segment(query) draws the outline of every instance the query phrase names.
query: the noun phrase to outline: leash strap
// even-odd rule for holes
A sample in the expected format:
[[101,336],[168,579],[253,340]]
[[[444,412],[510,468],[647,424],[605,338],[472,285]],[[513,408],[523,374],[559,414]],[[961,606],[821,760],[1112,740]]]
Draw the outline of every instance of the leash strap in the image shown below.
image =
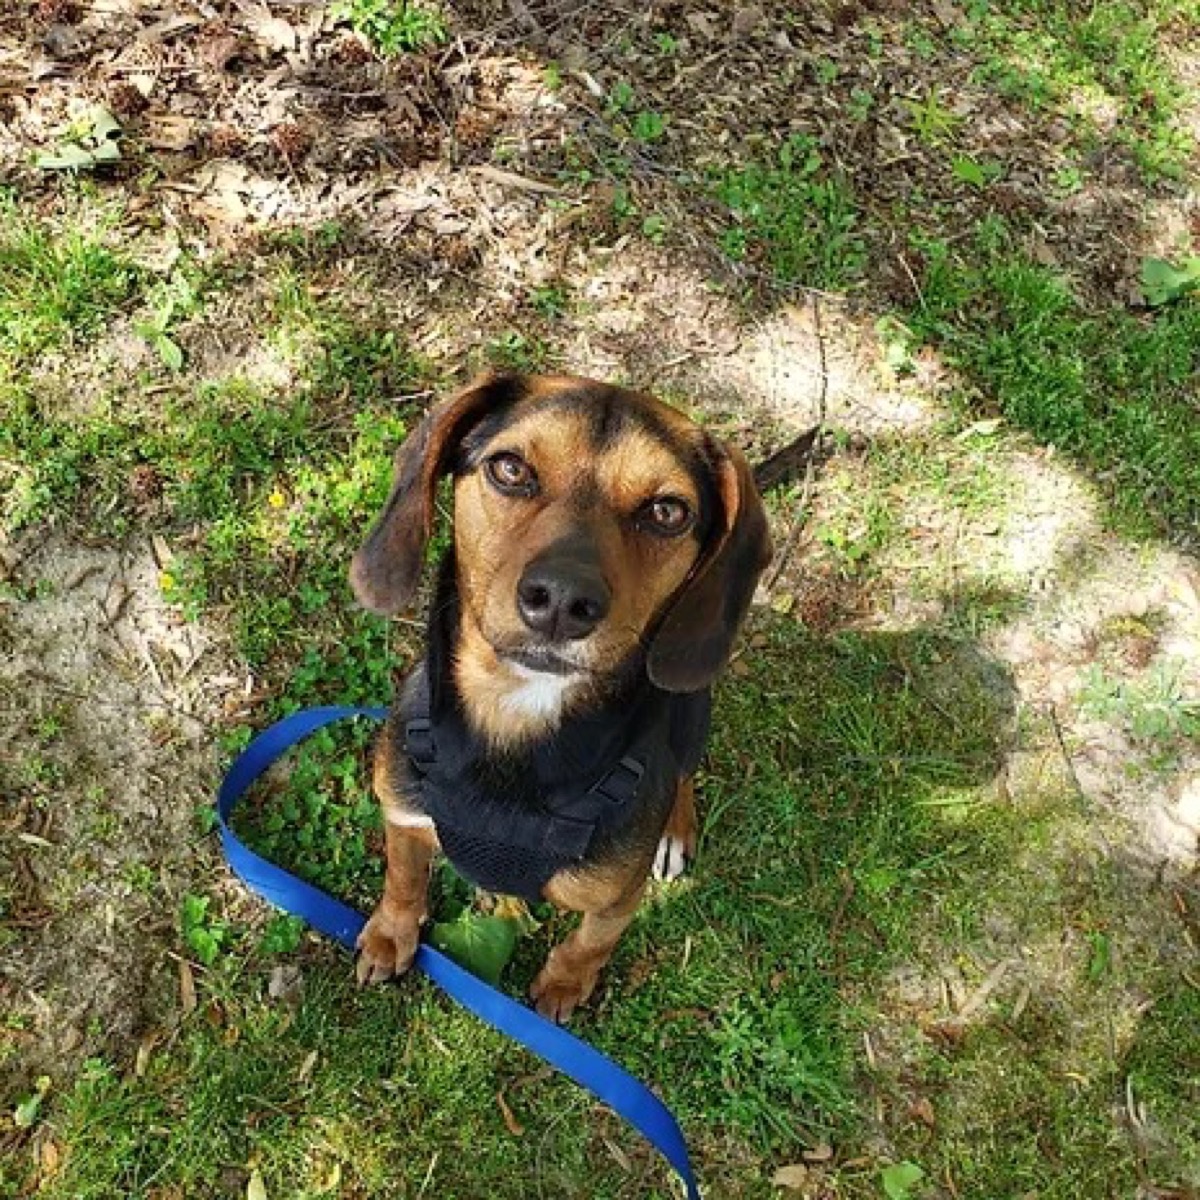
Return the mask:
[[[461,1005],[562,1072],[617,1112],[655,1146],[682,1178],[689,1200],[701,1200],[684,1138],[674,1115],[646,1086],[587,1043],[476,977],[424,942],[418,948],[414,964]],[[352,951],[366,918],[361,913],[250,850],[233,832],[229,823],[234,807],[251,785],[291,747],[321,727],[356,715],[382,721],[388,710],[339,706],[307,709],[283,718],[254,739],[232,764],[218,791],[218,813],[222,843],[230,867],[251,889],[277,907],[302,918],[308,924]]]

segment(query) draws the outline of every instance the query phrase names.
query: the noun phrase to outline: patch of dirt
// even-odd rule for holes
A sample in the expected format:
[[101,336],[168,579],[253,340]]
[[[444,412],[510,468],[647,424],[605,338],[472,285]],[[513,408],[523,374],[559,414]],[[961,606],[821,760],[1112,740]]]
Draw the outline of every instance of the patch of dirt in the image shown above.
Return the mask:
[[210,802],[216,763],[216,725],[244,681],[230,672],[224,647],[200,625],[184,623],[161,599],[158,564],[149,547],[102,548],[52,537],[10,566],[0,608],[0,843],[4,899],[0,925],[0,997],[6,1016],[0,1052],[0,1093],[40,1070],[57,1076],[97,1049],[127,1044],[178,1009],[177,925],[180,897],[208,860],[195,816]]
[[1150,861],[1166,860],[1183,869],[1200,863],[1200,829],[1194,798],[1200,779],[1200,575],[1194,559],[1164,547],[1133,546],[1103,528],[1094,491],[1055,457],[1042,453],[1015,456],[1007,465],[1019,485],[1003,531],[994,541],[996,554],[1007,560],[1005,573],[1028,598],[1028,611],[991,638],[991,649],[1010,666],[1027,705],[1052,714],[1079,786],[1088,798],[1121,815],[1136,832],[1138,846]]

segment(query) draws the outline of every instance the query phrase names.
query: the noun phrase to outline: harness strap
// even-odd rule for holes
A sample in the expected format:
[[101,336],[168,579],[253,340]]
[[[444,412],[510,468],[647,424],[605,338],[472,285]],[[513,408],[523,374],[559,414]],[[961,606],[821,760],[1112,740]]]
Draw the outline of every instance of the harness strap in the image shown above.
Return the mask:
[[[682,1131],[672,1113],[645,1085],[589,1045],[476,977],[424,942],[418,948],[414,964],[461,1005],[571,1078],[613,1109],[651,1142],[679,1174],[690,1200],[701,1200]],[[352,951],[366,920],[361,913],[246,848],[228,824],[235,806],[247,789],[289,748],[318,729],[343,718],[363,716],[382,721],[385,708],[325,707],[304,710],[284,718],[259,735],[236,759],[220,785],[217,808],[222,842],[230,867],[254,891],[278,907],[297,916]]]
[[437,763],[437,748],[431,720],[428,716],[414,717],[405,723],[405,744],[406,752],[416,767],[423,773]]
[[645,771],[645,765],[639,758],[632,756],[624,756],[590,791],[611,804],[618,805],[630,804],[636,799]]

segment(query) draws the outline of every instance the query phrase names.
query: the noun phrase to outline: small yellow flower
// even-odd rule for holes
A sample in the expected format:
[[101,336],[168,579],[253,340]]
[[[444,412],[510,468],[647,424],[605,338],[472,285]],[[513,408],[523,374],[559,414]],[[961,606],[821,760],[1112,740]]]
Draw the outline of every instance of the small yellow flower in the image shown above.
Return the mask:
[[277,509],[284,507],[286,503],[286,498],[282,491],[276,489],[268,496],[268,503],[270,507]]
[[176,584],[176,580],[174,576],[171,572],[165,570],[160,572],[159,579],[160,589],[165,593],[172,591]]

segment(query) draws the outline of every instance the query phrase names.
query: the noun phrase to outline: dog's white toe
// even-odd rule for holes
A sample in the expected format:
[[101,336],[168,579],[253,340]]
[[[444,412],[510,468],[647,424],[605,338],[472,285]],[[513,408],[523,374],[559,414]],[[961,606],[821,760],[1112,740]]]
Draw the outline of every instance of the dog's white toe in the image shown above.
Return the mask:
[[687,868],[689,860],[684,841],[671,835],[664,835],[660,840],[655,855],[653,866],[653,875],[656,880],[668,882],[679,878]]

